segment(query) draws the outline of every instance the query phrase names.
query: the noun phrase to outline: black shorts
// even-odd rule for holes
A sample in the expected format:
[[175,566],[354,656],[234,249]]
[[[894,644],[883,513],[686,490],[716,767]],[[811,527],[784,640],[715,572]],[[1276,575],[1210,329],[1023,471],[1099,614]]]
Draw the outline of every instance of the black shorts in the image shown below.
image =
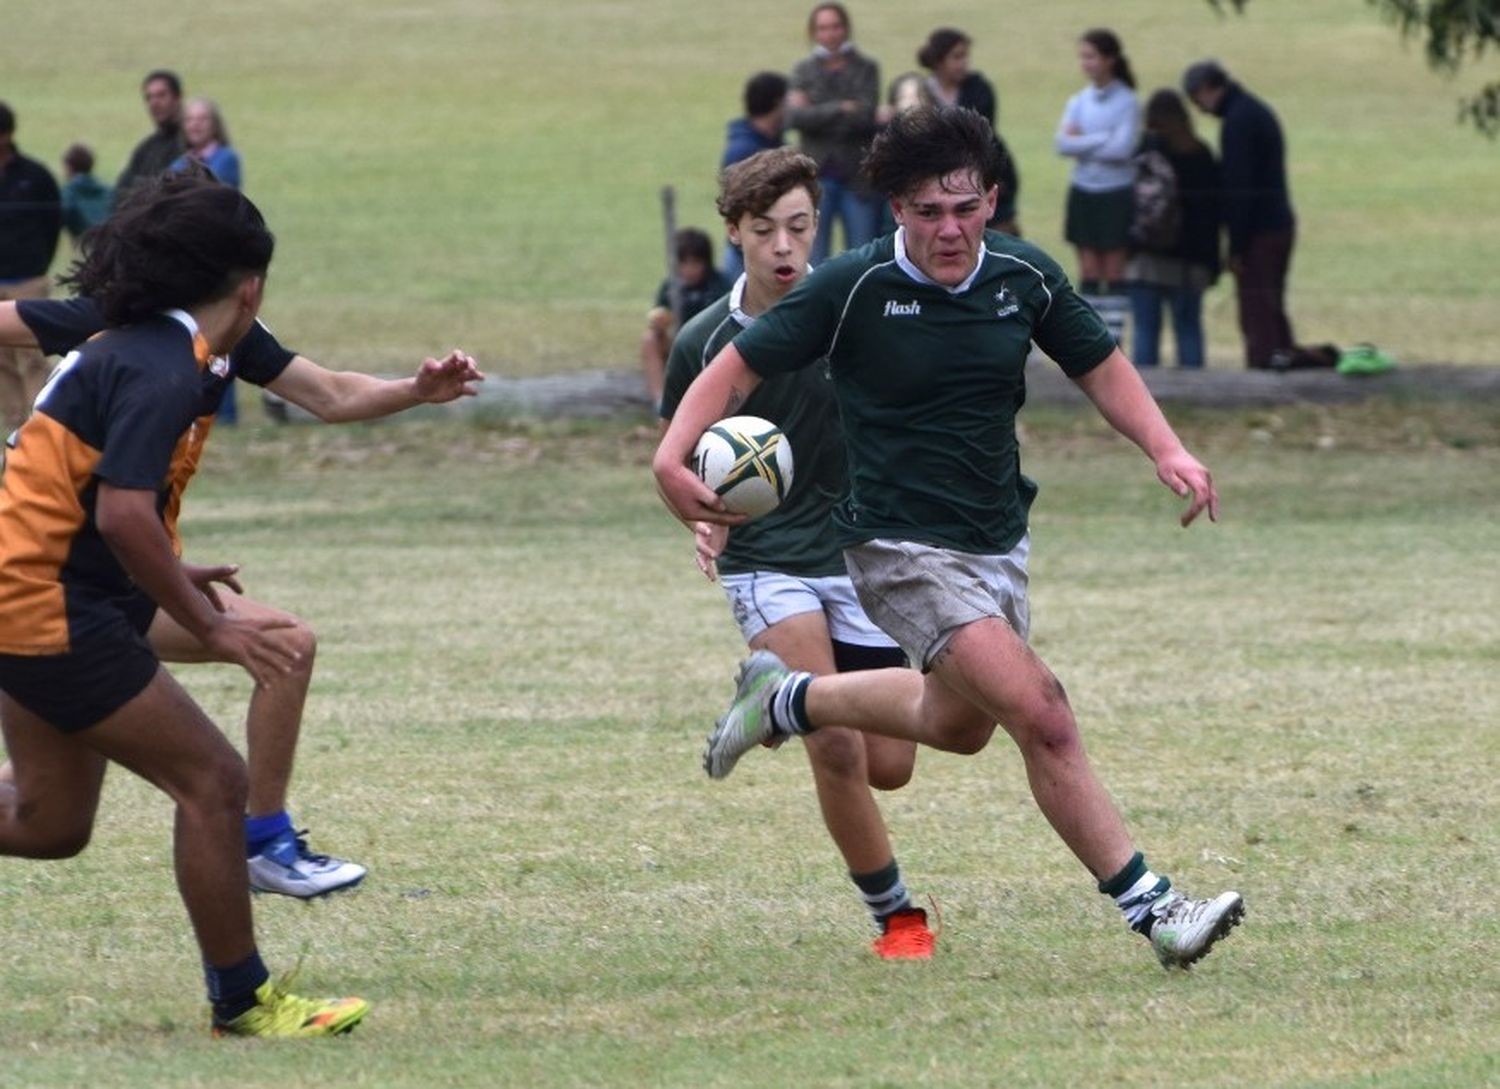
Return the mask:
[[1083,191],[1075,186],[1069,189],[1066,210],[1065,236],[1067,241],[1076,247],[1106,251],[1126,249],[1129,244],[1129,233],[1134,217],[1134,193],[1130,187],[1102,192]]
[[154,678],[160,662],[135,624],[122,618],[111,630],[82,641],[65,654],[35,656],[0,654],[0,689],[22,706],[65,733],[74,733],[100,723],[142,692]]

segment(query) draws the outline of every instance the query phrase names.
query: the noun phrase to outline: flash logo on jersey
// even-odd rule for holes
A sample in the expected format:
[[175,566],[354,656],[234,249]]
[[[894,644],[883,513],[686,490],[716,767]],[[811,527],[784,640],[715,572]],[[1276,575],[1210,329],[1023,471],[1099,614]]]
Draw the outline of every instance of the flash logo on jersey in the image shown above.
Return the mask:
[[883,313],[883,317],[900,316],[918,316],[921,312],[921,307],[919,302],[915,300],[903,303],[895,300],[887,300]]
[[1013,315],[1019,311],[1020,307],[1019,300],[1008,287],[1003,286],[993,295],[996,306],[996,317],[1005,318]]

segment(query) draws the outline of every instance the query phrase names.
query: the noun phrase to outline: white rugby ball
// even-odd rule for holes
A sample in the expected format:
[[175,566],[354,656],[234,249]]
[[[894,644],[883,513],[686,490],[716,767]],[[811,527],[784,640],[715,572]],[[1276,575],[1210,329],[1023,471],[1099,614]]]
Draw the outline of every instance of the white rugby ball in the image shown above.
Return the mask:
[[721,497],[728,511],[757,517],[772,511],[784,500],[793,483],[793,456],[789,441],[774,423],[755,416],[735,416],[720,420],[708,428],[697,443],[693,458],[693,468],[701,480]]

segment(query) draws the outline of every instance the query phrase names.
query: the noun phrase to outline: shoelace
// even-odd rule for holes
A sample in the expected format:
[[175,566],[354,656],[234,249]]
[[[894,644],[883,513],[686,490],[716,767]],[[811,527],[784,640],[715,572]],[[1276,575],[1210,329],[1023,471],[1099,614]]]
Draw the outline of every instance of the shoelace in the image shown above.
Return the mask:
[[1154,908],[1152,914],[1161,922],[1177,925],[1194,923],[1208,905],[1208,901],[1200,900],[1192,900],[1179,894],[1157,912]]
[[294,831],[297,858],[317,864],[322,864],[328,862],[330,856],[323,854],[314,853],[308,850],[306,838],[309,833],[307,828]]

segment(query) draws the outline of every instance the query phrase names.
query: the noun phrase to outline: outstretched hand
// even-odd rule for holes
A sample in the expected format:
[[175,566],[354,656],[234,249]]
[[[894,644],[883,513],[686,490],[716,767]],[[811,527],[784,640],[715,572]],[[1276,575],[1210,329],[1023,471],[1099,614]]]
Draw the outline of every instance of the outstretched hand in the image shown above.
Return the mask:
[[452,401],[464,396],[476,396],[475,384],[485,379],[472,357],[458,349],[454,349],[441,359],[426,358],[416,372],[414,390],[420,402],[438,404]]
[[1191,497],[1191,502],[1179,521],[1183,527],[1189,526],[1206,508],[1211,522],[1216,522],[1218,518],[1218,496],[1209,470],[1184,450],[1180,449],[1156,462],[1157,473],[1160,480],[1180,497]]

